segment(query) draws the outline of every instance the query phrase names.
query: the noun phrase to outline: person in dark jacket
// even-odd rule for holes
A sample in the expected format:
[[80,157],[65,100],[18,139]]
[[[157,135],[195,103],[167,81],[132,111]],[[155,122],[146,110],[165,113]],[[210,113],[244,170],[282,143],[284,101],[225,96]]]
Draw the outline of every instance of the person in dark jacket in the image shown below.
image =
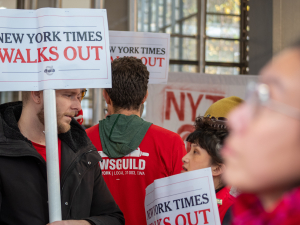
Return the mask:
[[[43,92],[39,91],[23,92],[23,102],[13,102],[0,105],[0,224],[17,225],[44,225],[49,223],[48,204],[45,146],[44,123]],[[91,142],[83,129],[73,118],[77,111],[81,110],[80,102],[83,96],[80,89],[56,90],[57,122],[58,128],[60,176],[61,184],[61,197],[62,217],[63,221],[51,223],[56,225],[63,224],[94,224],[121,225],[125,223],[123,215],[113,198],[104,181],[98,163],[101,159],[96,149]]]

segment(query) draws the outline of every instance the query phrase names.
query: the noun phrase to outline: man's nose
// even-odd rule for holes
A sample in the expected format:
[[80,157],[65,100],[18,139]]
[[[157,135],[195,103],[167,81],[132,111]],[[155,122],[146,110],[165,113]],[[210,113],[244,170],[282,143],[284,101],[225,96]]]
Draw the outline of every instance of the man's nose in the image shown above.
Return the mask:
[[81,101],[76,98],[73,102],[72,100],[72,110],[74,110],[78,112],[79,111],[82,109],[81,105]]

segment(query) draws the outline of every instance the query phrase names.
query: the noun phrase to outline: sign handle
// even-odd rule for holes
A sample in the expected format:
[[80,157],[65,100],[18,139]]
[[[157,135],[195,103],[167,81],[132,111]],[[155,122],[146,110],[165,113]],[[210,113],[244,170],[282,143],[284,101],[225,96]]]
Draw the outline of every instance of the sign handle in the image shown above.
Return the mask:
[[57,127],[56,104],[55,90],[43,90],[44,108],[45,126],[46,148],[47,170],[48,199],[49,211],[49,222],[62,221],[61,208],[60,180],[59,168],[58,147]]

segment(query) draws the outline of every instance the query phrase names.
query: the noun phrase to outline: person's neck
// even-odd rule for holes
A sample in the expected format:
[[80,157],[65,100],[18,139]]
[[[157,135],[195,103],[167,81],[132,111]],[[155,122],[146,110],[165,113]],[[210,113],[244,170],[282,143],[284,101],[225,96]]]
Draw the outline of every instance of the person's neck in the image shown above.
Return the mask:
[[128,116],[132,115],[136,115],[140,117],[140,113],[139,110],[132,110],[121,109],[117,110],[118,111],[111,113],[114,114],[122,114]]
[[18,122],[18,126],[22,135],[31,141],[42,145],[45,145],[45,139],[44,126],[39,120],[37,113],[32,113],[32,110],[29,109],[29,107],[25,107],[22,109],[22,113],[20,118]]
[[213,179],[215,190],[219,189],[223,187],[224,187],[224,185],[221,180],[221,177],[219,176],[214,176]]
[[267,191],[263,193],[257,195],[260,200],[262,205],[266,212],[270,212],[274,210],[276,207],[278,203],[284,194],[287,190],[278,190],[274,191]]

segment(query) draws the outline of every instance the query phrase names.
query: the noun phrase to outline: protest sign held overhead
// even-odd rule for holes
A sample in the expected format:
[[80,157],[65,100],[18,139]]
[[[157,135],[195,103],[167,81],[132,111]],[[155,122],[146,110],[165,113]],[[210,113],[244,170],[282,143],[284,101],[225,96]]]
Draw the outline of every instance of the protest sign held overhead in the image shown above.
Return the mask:
[[140,58],[147,67],[150,74],[149,84],[160,83],[167,83],[168,78],[169,58],[169,51],[170,35],[165,33],[148,33],[138,32],[116,31],[109,31],[111,61],[117,58],[126,56],[131,57],[129,56]]
[[109,39],[106,10],[102,9],[63,9],[43,8],[36,10],[2,10],[0,18],[0,87],[1,91],[32,91],[48,89],[95,88],[111,87],[111,76],[109,46]]
[[220,221],[212,175],[211,168],[207,168],[199,170],[155,180],[152,184],[148,186],[146,190],[145,207],[147,222],[148,225],[188,225],[201,224],[220,225]]

